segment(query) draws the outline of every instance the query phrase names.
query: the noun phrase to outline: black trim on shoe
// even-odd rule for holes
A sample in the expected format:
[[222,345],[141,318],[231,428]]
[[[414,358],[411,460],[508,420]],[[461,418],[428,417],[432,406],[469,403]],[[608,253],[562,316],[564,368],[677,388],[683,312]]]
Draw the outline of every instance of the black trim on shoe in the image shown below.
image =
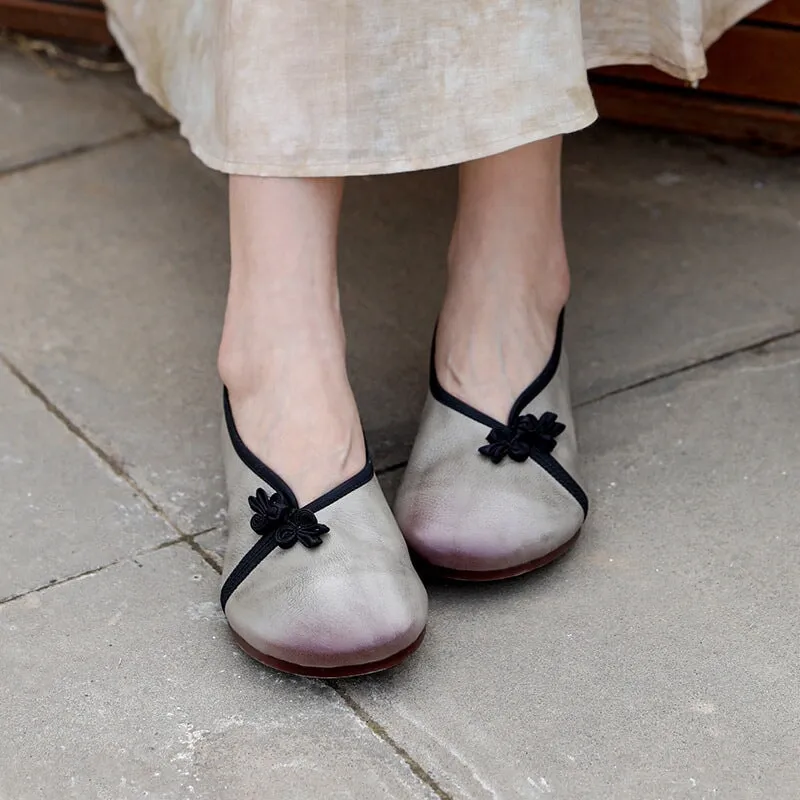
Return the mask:
[[[227,388],[223,389],[223,406],[227,430],[236,454],[249,469],[275,492],[280,492],[294,509],[304,510],[315,514],[368,483],[374,475],[374,468],[368,448],[366,448],[366,462],[360,471],[314,500],[300,507],[293,491],[285,481],[254,454],[245,444],[238,433],[231,408]],[[221,589],[220,600],[223,610],[234,591],[252,572],[278,545],[276,537],[271,534],[259,538],[228,576]]]
[[[225,387],[223,394],[223,400],[226,425],[234,450],[246,466],[266,483],[275,491],[280,491],[295,507],[300,508],[294,492],[282,478],[255,455],[243,442],[237,430],[230,405],[228,392]],[[332,489],[301,507],[316,513],[369,482],[374,475],[374,466],[365,439],[366,461],[360,471]]]
[[223,612],[231,595],[241,584],[272,551],[276,549],[277,543],[273,535],[260,538],[242,558],[226,579],[220,591],[220,602]]
[[[563,345],[563,336],[565,312],[563,309],[559,316],[554,347],[546,365],[542,371],[523,391],[513,403],[507,422],[502,422],[477,409],[451,394],[441,386],[436,373],[435,358],[436,330],[434,334],[430,360],[429,385],[432,396],[443,405],[491,429],[512,427],[522,412],[551,382],[559,367]],[[529,457],[545,470],[549,475],[571,494],[581,507],[585,518],[588,513],[588,499],[586,493],[555,457],[532,447]]]
[[450,393],[441,386],[436,372],[435,363],[436,332],[438,328],[434,330],[433,342],[431,348],[429,372],[429,388],[433,397],[443,405],[479,423],[491,428],[504,425],[501,422],[473,407]]
[[235,451],[244,464],[275,491],[280,491],[294,507],[299,507],[298,502],[294,493],[287,483],[254,454],[245,444],[241,438],[236,427],[230,404],[228,391],[226,386],[223,390],[223,402],[226,427]]
[[581,487],[570,474],[552,455],[533,449],[528,457],[533,460],[540,466],[565,489],[570,493],[582,508],[585,519],[588,514],[589,503],[587,495]]
[[563,309],[558,319],[554,348],[547,363],[542,371],[529,386],[524,389],[513,405],[509,415],[508,424],[512,424],[529,404],[535,398],[549,385],[556,373],[560,362],[563,340],[564,318],[565,313]]
[[[277,547],[289,549],[299,543],[312,550],[322,544],[322,537],[331,531],[327,526],[319,523],[315,515],[307,509],[299,510],[289,505],[283,496],[276,492],[269,500],[264,489],[259,487],[255,497],[249,497],[251,509],[259,509],[251,520],[251,527],[261,538],[245,555],[231,573],[221,589],[220,600],[223,610],[232,594],[245,578]],[[266,513],[273,512],[268,518]]]

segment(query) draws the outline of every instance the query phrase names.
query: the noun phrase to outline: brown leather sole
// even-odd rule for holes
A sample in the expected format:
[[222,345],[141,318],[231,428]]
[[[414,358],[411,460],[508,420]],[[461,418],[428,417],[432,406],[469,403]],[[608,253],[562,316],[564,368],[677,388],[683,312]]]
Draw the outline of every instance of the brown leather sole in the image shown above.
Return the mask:
[[425,560],[416,553],[412,553],[415,564],[427,574],[438,579],[468,582],[479,582],[500,580],[519,576],[546,566],[560,557],[573,547],[581,533],[580,529],[572,538],[551,552],[534,560],[507,568],[497,570],[479,571],[453,569],[433,564]]
[[425,628],[413,643],[399,652],[380,660],[373,662],[335,667],[317,667],[295,664],[262,653],[254,648],[235,632],[231,629],[232,634],[237,645],[248,655],[260,663],[277,670],[299,676],[328,679],[361,676],[389,669],[395,666],[404,660],[418,649],[425,635]]

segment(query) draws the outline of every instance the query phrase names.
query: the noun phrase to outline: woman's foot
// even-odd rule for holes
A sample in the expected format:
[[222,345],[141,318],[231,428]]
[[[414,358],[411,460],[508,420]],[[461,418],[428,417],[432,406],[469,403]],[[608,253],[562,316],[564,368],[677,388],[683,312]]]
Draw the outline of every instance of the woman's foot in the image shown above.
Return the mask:
[[570,400],[567,363],[561,347],[562,312],[570,286],[560,221],[559,140],[548,140],[462,166],[458,215],[450,248],[448,287],[437,330],[431,387],[414,447],[395,502],[396,517],[412,551],[447,577],[470,580],[493,580],[523,573],[547,564],[571,547],[585,518],[588,502],[578,474],[577,447]]
[[[273,342],[258,350],[244,346],[234,359],[226,350],[220,360],[220,372],[228,392],[233,415],[242,438],[257,456],[275,469],[294,487],[301,504],[312,500],[358,472],[366,462],[365,444],[356,404],[346,376],[343,353],[333,334],[327,335],[320,331],[313,336],[297,336],[301,341],[286,342],[283,347]],[[242,367],[234,368],[229,364],[240,359]]]
[[345,343],[336,278],[336,235],[342,186],[339,180],[238,178],[230,181],[232,271],[218,368],[227,390],[223,447],[228,498],[228,538],[220,600],[237,642],[249,655],[277,669],[307,675],[338,677],[386,669],[409,655],[421,642],[427,616],[427,597],[365,451],[363,435],[345,367]]
[[229,297],[219,358],[219,372],[229,393],[231,408],[242,439],[257,456],[278,470],[296,490],[300,503],[308,502],[362,469],[366,456],[360,420],[346,372],[344,332],[340,316],[336,269],[336,239],[343,182],[333,179],[267,179],[233,176],[230,181],[232,267]]
[[437,331],[436,368],[442,386],[456,396],[499,419],[506,419],[512,402],[543,368],[553,349],[558,319],[569,295],[569,276],[560,214],[560,138],[535,143],[492,157],[465,164],[461,166],[458,214],[449,251],[447,289]]

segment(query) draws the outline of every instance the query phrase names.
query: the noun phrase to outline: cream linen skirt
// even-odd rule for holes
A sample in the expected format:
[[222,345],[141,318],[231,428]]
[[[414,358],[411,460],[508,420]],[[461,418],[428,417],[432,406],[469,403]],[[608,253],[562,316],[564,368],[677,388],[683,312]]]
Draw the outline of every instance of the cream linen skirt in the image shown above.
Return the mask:
[[435,167],[490,155],[525,143],[588,126],[596,116],[585,68],[622,63],[650,63],[678,77],[696,81],[706,75],[704,50],[730,26],[762,4],[764,0],[260,0],[107,0],[111,30],[134,68],[141,86],[180,121],[181,129],[198,157],[210,167],[230,173],[273,176],[317,176],[385,173]]

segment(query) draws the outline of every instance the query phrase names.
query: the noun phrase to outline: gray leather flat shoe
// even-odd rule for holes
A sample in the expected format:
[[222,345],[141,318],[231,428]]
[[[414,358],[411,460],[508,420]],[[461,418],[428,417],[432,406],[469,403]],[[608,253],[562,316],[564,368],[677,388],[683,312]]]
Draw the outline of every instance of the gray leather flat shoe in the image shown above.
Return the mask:
[[282,671],[317,677],[339,677],[364,674],[392,667],[414,651],[422,642],[427,618],[427,594],[410,561],[409,552],[378,483],[369,457],[361,472],[301,508],[291,488],[247,448],[237,433],[226,391],[224,398],[223,448],[229,501],[229,538],[225,555],[221,603],[237,644],[253,658]]
[[492,418],[448,393],[439,383],[431,356],[430,389],[415,444],[395,502],[395,516],[412,551],[425,565],[445,577],[463,580],[492,580],[521,574],[545,565],[565,552],[575,541],[588,511],[588,500],[579,478],[576,439],[571,407],[566,356],[562,352],[563,312],[558,327],[554,350],[543,372],[516,398],[506,423]]

